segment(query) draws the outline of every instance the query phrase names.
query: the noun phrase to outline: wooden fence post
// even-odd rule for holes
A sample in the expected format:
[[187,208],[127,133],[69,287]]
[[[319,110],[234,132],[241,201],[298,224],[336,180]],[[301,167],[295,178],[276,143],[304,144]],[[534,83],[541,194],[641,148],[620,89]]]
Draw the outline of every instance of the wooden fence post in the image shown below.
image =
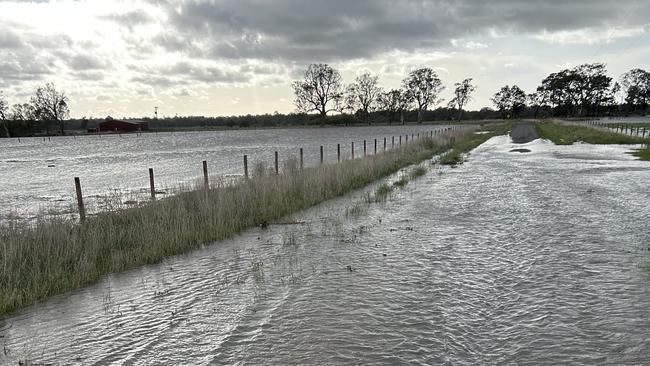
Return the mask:
[[275,151],[274,156],[274,160],[275,174],[278,175],[279,175],[279,168],[278,157],[278,153],[279,152]]
[[303,150],[303,148],[300,148],[299,152],[300,158],[300,169],[302,170],[304,167]]
[[378,154],[377,153],[377,139],[374,139],[374,155]]
[[399,146],[403,145],[402,144],[402,135],[400,135],[399,138]]
[[249,178],[248,169],[248,162],[247,155],[244,155],[243,161],[244,163],[244,175],[247,180]]
[[394,148],[395,146],[395,138],[396,137],[392,136],[391,141],[391,148]]
[[340,162],[341,160],[341,155],[340,144],[337,144],[337,161]]
[[351,159],[354,159],[355,158],[354,154],[355,154],[354,144],[354,140],[351,144]]
[[321,144],[320,149],[320,164],[322,165],[324,161],[324,156],[323,147]]
[[78,207],[80,219],[80,222],[84,222],[86,217],[85,207],[84,205],[81,187],[79,176],[74,178]]
[[151,199],[154,200],[156,199],[155,183],[154,178],[154,172],[153,168],[149,168],[149,177],[150,183]]
[[209,184],[208,171],[207,162],[205,159],[202,163],[203,165],[204,183],[205,189],[209,189]]
[[383,150],[385,151],[387,148],[387,139],[385,136],[383,139]]
[[366,145],[366,140],[364,140],[364,144],[363,148],[364,156],[365,157],[367,153],[366,150],[367,152]]

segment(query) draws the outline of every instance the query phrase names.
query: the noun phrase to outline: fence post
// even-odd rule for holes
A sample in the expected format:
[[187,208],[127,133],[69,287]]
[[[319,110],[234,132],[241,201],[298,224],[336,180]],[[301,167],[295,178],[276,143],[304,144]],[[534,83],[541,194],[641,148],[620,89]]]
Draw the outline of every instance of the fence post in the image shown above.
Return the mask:
[[300,148],[299,154],[300,156],[300,169],[302,170],[304,167],[303,150],[303,148]]
[[248,169],[248,162],[247,155],[244,155],[243,161],[244,163],[244,175],[247,180],[249,178]]
[[377,139],[374,139],[374,153],[376,156],[377,152]]
[[205,189],[209,189],[209,183],[208,172],[207,161],[205,160],[201,163],[203,164],[203,168],[204,180]]
[[153,168],[149,168],[149,177],[150,183],[151,199],[154,200],[156,199],[155,183],[154,178],[154,172]]
[[354,140],[351,144],[351,159],[354,159],[355,158],[354,153],[355,153],[354,144]]
[[405,137],[405,144],[408,144],[409,138],[408,134],[406,134]]
[[324,161],[324,156],[323,147],[321,144],[320,149],[320,164],[322,165]]
[[81,180],[77,177],[74,178],[78,207],[80,219],[80,223],[85,221],[86,214],[83,199],[80,181]]
[[400,135],[399,138],[399,146],[403,145],[402,144],[402,135]]
[[385,151],[387,148],[387,139],[385,136],[383,139],[383,150]]
[[339,162],[341,161],[341,157],[340,144],[337,144],[337,161]]
[[279,175],[279,168],[278,157],[278,153],[279,152],[275,151],[274,156],[274,162],[275,174],[278,175]]
[[364,158],[366,155],[366,150],[367,152],[366,145],[366,140],[364,140],[364,148],[363,146]]
[[395,138],[396,137],[392,136],[391,141],[391,148],[394,148],[395,146]]

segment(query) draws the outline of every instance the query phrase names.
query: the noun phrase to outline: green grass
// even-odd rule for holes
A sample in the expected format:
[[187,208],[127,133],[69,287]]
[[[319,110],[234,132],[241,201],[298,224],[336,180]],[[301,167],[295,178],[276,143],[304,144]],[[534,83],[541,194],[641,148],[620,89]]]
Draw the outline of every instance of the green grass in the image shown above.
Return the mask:
[[[405,167],[419,163],[449,150],[466,151],[492,136],[506,131],[493,128],[492,134],[474,135],[472,130],[454,131],[447,135],[420,139],[402,147],[362,159],[349,160],[336,164],[328,164],[296,171],[287,168],[287,172],[279,175],[270,175],[262,169],[252,178],[231,186],[214,187],[186,192],[134,208],[104,213],[89,217],[82,225],[66,218],[43,218],[28,226],[0,222],[0,316],[42,300],[50,296],[73,290],[97,281],[107,273],[123,271],[147,264],[157,263],[167,257],[184,253],[219,240],[227,239],[248,228],[265,224],[332,198],[343,195],[396,172]],[[416,167],[409,175],[417,176],[423,173]],[[389,189],[380,185],[379,192],[383,194]],[[409,174],[403,176],[407,181]]]
[[387,183],[383,183],[376,189],[375,194],[375,200],[377,201],[381,201],[385,200],[392,191],[392,187],[388,184]]
[[537,132],[540,137],[551,141],[557,145],[570,145],[579,141],[592,144],[640,144],[646,141],[640,137],[630,136],[595,128],[588,126],[550,122],[540,123],[535,125]]
[[412,179],[414,179],[425,175],[427,171],[427,169],[423,166],[418,166],[412,169],[408,176]]
[[650,148],[645,148],[647,149],[637,149],[631,152],[632,155],[637,157],[640,159],[638,160],[650,161]]

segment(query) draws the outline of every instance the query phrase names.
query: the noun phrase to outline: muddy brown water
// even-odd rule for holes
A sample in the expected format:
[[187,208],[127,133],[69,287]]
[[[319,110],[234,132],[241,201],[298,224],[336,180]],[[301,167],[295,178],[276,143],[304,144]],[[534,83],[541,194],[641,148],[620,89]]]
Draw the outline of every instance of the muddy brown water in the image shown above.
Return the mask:
[[[621,146],[557,146],[537,140],[523,145],[512,144],[507,136],[493,138],[472,153],[470,161],[454,169],[432,167],[426,175],[398,190],[384,203],[365,203],[362,190],[289,217],[303,225],[277,225],[249,230],[237,237],[157,264],[106,277],[100,283],[23,310],[0,321],[1,363],[16,364],[20,360],[66,365],[253,365],[324,364],[413,365],[540,364],[555,365],[650,364],[650,272],[649,267],[650,171],[646,162],[635,161]],[[531,149],[528,154],[510,153],[515,146]]]

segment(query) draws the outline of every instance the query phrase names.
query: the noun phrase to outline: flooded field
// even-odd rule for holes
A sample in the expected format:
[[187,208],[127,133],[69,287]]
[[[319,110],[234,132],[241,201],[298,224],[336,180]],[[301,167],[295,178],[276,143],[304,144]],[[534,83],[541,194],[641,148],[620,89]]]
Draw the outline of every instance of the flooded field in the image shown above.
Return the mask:
[[274,151],[279,151],[280,161],[299,156],[299,148],[304,148],[305,165],[314,165],[320,161],[320,145],[324,146],[325,160],[331,162],[337,160],[336,145],[341,144],[342,158],[350,158],[351,142],[355,142],[356,157],[363,156],[363,140],[368,140],[367,153],[374,153],[374,139],[378,139],[378,150],[383,149],[383,138],[388,138],[389,148],[392,136],[425,133],[445,126],[418,125],[414,126],[386,126],[342,128],[279,129],[230,131],[157,133],[69,137],[35,138],[0,139],[0,221],[9,215],[29,218],[40,212],[76,211],[73,177],[80,177],[89,212],[96,212],[127,201],[146,200],[149,194],[149,168],[154,168],[157,188],[164,191],[184,185],[191,185],[202,179],[202,161],[207,159],[213,182],[222,176],[243,176],[243,155],[248,154],[251,173],[258,162],[265,162],[269,168],[273,163]]
[[[333,200],[286,219],[299,223],[248,230],[236,238],[151,266],[109,276],[94,286],[54,298],[0,320],[1,363],[16,364],[21,360],[66,365],[110,365],[189,364],[193,365],[270,364],[470,365],[481,364],[649,364],[650,360],[650,213],[650,166],[626,154],[628,147],[587,145],[557,146],[539,140],[516,146],[506,136],[493,138],[473,152],[470,161],[455,169],[432,167],[426,175],[397,190],[386,202],[368,203],[365,195],[375,187]],[[514,148],[527,149],[529,153],[511,152]],[[269,150],[278,145],[268,140]]]

